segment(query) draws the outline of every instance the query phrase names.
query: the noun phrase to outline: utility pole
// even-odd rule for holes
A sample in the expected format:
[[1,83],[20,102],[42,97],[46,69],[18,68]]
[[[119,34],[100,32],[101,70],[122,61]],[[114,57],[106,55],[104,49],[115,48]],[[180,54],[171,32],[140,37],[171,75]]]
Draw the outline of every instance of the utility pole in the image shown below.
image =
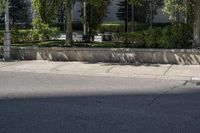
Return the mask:
[[153,26],[153,0],[150,0],[150,24],[152,28]]
[[4,40],[4,60],[6,61],[10,59],[10,50],[11,38],[11,34],[9,28],[9,2],[10,1],[6,0],[5,7],[5,25]]
[[185,12],[186,12],[185,17],[185,24],[189,23],[188,22],[188,9],[187,2],[188,4],[187,0],[184,0]]
[[125,0],[125,31],[127,34],[128,30],[128,0]]
[[83,23],[83,39],[86,40],[87,31],[86,20],[87,15],[86,14],[86,2],[84,0],[83,5],[83,14],[84,18]]
[[134,32],[134,6],[133,3],[131,9],[132,7],[132,32]]

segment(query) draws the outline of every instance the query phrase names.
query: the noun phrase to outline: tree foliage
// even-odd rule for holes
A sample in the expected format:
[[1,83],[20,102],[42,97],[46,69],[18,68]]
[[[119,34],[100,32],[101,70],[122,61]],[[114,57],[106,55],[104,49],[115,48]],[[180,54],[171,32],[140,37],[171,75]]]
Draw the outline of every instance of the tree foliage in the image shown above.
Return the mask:
[[47,23],[51,23],[52,21],[56,16],[59,6],[62,1],[63,0],[33,0],[32,3],[34,11],[37,17],[43,21],[41,22]]
[[[120,0],[118,4],[117,2],[117,6],[120,8],[118,8],[118,12],[116,13],[116,17],[117,16],[119,20],[126,21],[126,14],[125,10],[126,12],[125,7],[125,1],[123,0],[121,2]],[[128,19],[130,22],[132,13],[131,10],[131,5],[129,5],[128,8]]]
[[5,8],[5,4],[6,0],[0,0],[0,14],[2,14],[4,12]]
[[95,32],[96,30],[100,25],[100,23],[101,25],[105,16],[106,18],[106,14],[107,12],[108,6],[110,3],[110,1],[108,0],[101,0],[95,1],[95,0],[93,1],[89,1],[91,2],[87,4],[86,15],[87,15],[86,20],[87,26],[88,24],[89,32]]
[[188,20],[186,22],[192,25],[193,25],[194,39],[194,44],[199,47],[200,47],[200,12],[200,0],[164,0],[164,3],[165,5],[163,10],[166,15],[170,17],[168,18],[173,21],[177,20],[177,13],[181,15],[181,16],[187,18],[184,20]]
[[169,17],[169,19],[173,21],[177,21],[177,20],[179,16],[183,17],[187,20],[188,24],[189,22],[192,23],[194,18],[194,16],[195,4],[200,0],[164,0],[164,6],[163,11],[165,15]]
[[26,21],[27,13],[27,5],[25,1],[23,0],[16,0],[18,1],[14,0],[9,0],[10,5],[9,3],[10,9],[9,7],[10,17],[14,25],[16,22],[24,22]]
[[[86,17],[83,16],[83,10],[82,8],[81,12],[82,10],[81,17],[82,22],[86,24],[87,26],[87,32],[89,36],[89,38],[96,33],[97,30],[103,22],[104,18],[105,17],[106,17],[107,12],[109,4],[110,4],[111,0],[89,0],[85,1],[86,3]],[[81,3],[85,2],[83,1],[85,0],[80,0]]]
[[[144,22],[142,23],[149,22],[151,21],[151,17],[153,18],[154,15],[156,15],[159,8],[161,8],[163,5],[163,0],[130,0],[130,4],[133,4],[134,8],[134,20],[138,22]],[[151,13],[152,13],[153,16],[151,16]]]

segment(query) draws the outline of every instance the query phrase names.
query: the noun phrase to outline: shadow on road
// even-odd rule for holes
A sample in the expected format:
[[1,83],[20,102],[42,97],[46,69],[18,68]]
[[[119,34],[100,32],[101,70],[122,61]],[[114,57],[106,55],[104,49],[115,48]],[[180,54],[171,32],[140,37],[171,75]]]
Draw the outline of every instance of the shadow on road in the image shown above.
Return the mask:
[[32,97],[10,99],[8,98],[0,99],[0,132],[3,133],[196,133],[200,131],[200,91],[197,89],[190,91],[184,93],[162,94],[123,94],[119,95],[73,96]]

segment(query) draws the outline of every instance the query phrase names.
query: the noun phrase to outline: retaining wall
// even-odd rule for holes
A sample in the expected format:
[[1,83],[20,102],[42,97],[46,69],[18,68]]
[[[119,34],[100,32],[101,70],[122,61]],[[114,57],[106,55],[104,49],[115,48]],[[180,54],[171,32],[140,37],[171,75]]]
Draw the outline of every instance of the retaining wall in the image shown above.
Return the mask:
[[[12,47],[11,50],[11,55],[14,60],[41,60],[62,61],[75,61],[96,62],[100,62],[121,63],[140,63],[173,64],[194,65],[199,65],[200,63],[200,50],[192,49],[187,50],[185,49],[169,49],[171,50],[165,49],[139,49],[119,48],[121,49],[115,48],[47,48],[25,47]],[[2,55],[3,51],[1,47],[0,53],[0,57],[2,57]]]

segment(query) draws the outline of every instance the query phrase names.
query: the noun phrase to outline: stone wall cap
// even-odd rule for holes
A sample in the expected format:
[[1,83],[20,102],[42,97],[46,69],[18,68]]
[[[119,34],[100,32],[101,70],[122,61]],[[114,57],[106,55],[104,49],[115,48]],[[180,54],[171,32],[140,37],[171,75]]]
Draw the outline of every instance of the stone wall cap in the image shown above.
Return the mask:
[[[28,47],[30,46],[26,47],[11,46],[12,49],[20,49],[27,50],[25,49],[30,50],[54,50],[58,51],[56,50],[67,51],[108,51],[125,52],[200,52],[200,49],[160,49],[144,48],[97,48],[81,47]],[[3,46],[0,46],[0,49],[3,49]]]

